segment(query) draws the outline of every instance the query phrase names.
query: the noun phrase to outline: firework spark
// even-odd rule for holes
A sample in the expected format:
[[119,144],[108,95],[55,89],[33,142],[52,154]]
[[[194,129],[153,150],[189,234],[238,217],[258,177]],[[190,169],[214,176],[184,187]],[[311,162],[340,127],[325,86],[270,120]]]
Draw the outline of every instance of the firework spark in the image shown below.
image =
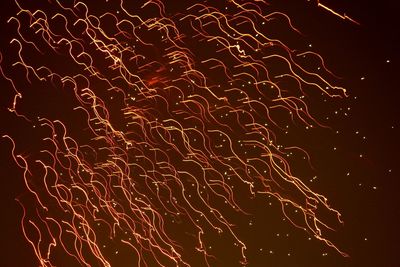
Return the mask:
[[[313,191],[293,173],[287,156],[297,152],[309,160],[309,155],[300,147],[280,145],[278,141],[287,124],[300,125],[309,128],[322,126],[309,112],[306,99],[307,93],[317,93],[330,97],[346,97],[346,90],[329,82],[334,77],[325,67],[322,58],[314,52],[292,50],[280,39],[269,33],[269,26],[277,20],[288,32],[299,34],[285,13],[272,11],[265,1],[227,1],[223,3],[200,2],[177,6],[173,1],[108,1],[98,4],[75,1],[69,4],[56,0],[40,4],[40,8],[16,2],[19,12],[8,20],[10,27],[15,27],[15,35],[10,44],[16,51],[11,64],[2,63],[2,75],[15,89],[15,97],[9,110],[34,125],[40,149],[25,156],[17,152],[18,142],[8,135],[3,136],[12,143],[12,154],[17,165],[23,169],[26,186],[34,198],[34,204],[18,200],[23,208],[22,229],[41,266],[56,266],[60,254],[68,255],[82,266],[114,266],[112,256],[104,243],[120,249],[113,253],[126,253],[137,266],[214,266],[218,258],[209,247],[214,244],[209,236],[218,236],[229,244],[225,249],[237,252],[243,265],[248,264],[247,245],[234,223],[236,218],[248,214],[246,206],[256,198],[273,197],[282,204],[282,212],[291,223],[345,255],[342,251],[323,235],[323,231],[332,228],[317,214],[317,210],[326,210],[340,219],[340,213],[329,206],[325,197]],[[62,95],[63,99],[54,98],[51,103],[24,110],[24,103],[43,90],[51,94]],[[304,57],[319,63],[320,71],[314,71],[302,64]]]

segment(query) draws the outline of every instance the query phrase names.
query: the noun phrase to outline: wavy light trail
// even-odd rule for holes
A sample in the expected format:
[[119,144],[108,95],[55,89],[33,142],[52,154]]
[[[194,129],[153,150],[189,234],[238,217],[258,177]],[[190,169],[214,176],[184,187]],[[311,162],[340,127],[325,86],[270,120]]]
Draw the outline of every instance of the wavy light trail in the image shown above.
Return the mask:
[[[267,33],[270,23],[278,21],[295,34],[299,33],[285,14],[271,11],[266,1],[228,1],[218,4],[207,1],[177,7],[173,1],[152,0],[133,4],[128,1],[76,2],[53,1],[38,4],[18,2],[19,12],[9,19],[9,26],[15,28],[15,35],[9,44],[17,51],[10,66],[3,62],[1,72],[15,90],[14,100],[9,110],[34,125],[41,138],[38,151],[31,151],[30,157],[18,153],[18,142],[8,135],[4,136],[12,145],[12,154],[17,165],[23,169],[26,187],[32,193],[35,205],[18,200],[23,208],[22,229],[41,266],[57,266],[60,254],[68,255],[82,266],[114,266],[113,257],[104,243],[120,248],[113,253],[126,253],[137,266],[214,266],[218,258],[209,247],[213,244],[209,236],[218,236],[227,241],[226,250],[238,252],[242,266],[248,264],[247,245],[234,223],[236,218],[248,214],[246,206],[256,198],[275,197],[282,205],[282,213],[296,226],[345,255],[322,234],[331,227],[317,215],[318,210],[325,210],[335,215],[340,223],[340,213],[329,206],[325,197],[313,191],[291,171],[289,156],[296,152],[309,161],[309,155],[301,147],[277,145],[288,124],[316,127],[323,126],[308,112],[307,99],[308,91],[332,97],[346,97],[346,90],[329,82],[335,78],[325,67],[322,58],[314,52],[293,50],[283,41]],[[20,110],[24,99],[31,97],[35,87],[63,94],[63,102],[50,103],[54,112],[44,107],[36,107],[33,113]],[[313,71],[302,63],[302,58],[308,58],[319,63],[321,71]]]

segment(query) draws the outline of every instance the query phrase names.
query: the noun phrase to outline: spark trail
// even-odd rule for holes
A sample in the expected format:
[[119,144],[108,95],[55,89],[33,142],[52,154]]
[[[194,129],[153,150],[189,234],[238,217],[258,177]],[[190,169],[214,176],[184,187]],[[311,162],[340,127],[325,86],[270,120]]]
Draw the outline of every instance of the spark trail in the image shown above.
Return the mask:
[[[302,148],[278,145],[279,137],[288,123],[308,127],[323,126],[309,113],[306,98],[308,91],[334,98],[347,96],[345,89],[330,83],[335,78],[325,67],[321,56],[310,51],[299,52],[288,47],[283,40],[276,38],[266,30],[272,22],[279,21],[289,33],[299,34],[286,14],[270,10],[269,3],[262,1],[227,1],[217,4],[207,1],[188,4],[157,0],[141,1],[53,1],[33,3],[15,2],[19,11],[7,21],[16,30],[10,45],[16,53],[6,55],[14,61],[7,65],[2,54],[1,72],[16,94],[8,110],[35,127],[38,149],[30,151],[29,156],[18,153],[18,141],[7,135],[3,136],[12,146],[12,155],[17,165],[23,169],[23,178],[35,204],[18,200],[23,209],[22,229],[41,266],[57,266],[61,253],[82,266],[115,266],[109,247],[120,248],[112,253],[122,253],[138,266],[214,266],[218,258],[209,248],[215,235],[227,241],[227,250],[237,252],[242,265],[248,264],[247,245],[234,223],[235,218],[249,214],[246,208],[255,198],[273,197],[281,203],[283,215],[293,224],[344,255],[342,251],[322,234],[331,228],[316,212],[321,209],[333,214],[341,222],[340,213],[329,206],[325,197],[313,191],[293,173],[287,155],[293,152],[309,156]],[[35,102],[35,90],[60,94],[64,97],[44,106],[28,107],[23,100]],[[302,63],[301,58],[310,58],[321,66],[321,72],[313,71]],[[300,215],[291,215],[298,209]]]

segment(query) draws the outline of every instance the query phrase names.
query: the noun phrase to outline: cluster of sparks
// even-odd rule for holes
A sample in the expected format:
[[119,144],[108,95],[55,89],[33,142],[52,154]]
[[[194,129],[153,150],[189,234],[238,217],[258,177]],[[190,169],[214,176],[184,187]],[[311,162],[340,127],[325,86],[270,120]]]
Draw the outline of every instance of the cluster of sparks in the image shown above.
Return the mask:
[[[33,207],[18,199],[23,208],[22,229],[41,266],[56,266],[57,254],[67,254],[82,266],[112,266],[112,259],[102,244],[105,239],[113,240],[114,247],[122,247],[132,255],[132,264],[139,266],[212,266],[217,257],[208,247],[213,244],[207,236],[215,235],[228,240],[226,250],[237,251],[243,265],[248,265],[247,246],[233,222],[235,217],[248,215],[244,204],[258,198],[273,197],[281,203],[283,214],[291,223],[345,255],[323,235],[323,230],[331,228],[316,214],[321,208],[335,215],[340,222],[340,213],[329,206],[325,197],[313,191],[292,173],[287,155],[294,153],[302,154],[306,160],[310,157],[300,146],[285,147],[277,144],[278,135],[285,132],[285,125],[289,123],[311,127],[321,126],[309,113],[305,98],[307,91],[334,97],[346,97],[345,89],[331,84],[328,77],[333,77],[318,54],[310,51],[300,52],[292,50],[281,40],[270,37],[265,29],[274,21],[278,21],[292,32],[299,34],[287,16],[279,12],[269,12],[270,5],[263,1],[232,0],[217,4],[207,1],[184,5],[181,1],[123,1],[69,1],[50,0],[39,9],[25,6],[21,1],[15,3],[20,11],[7,22],[17,30],[9,45],[17,51],[14,62],[1,70],[3,76],[15,90],[15,98],[8,109],[19,118],[31,123],[44,137],[39,141],[40,151],[32,151],[28,157],[18,152],[18,142],[8,135],[3,137],[11,141],[14,160],[24,171],[24,180],[36,203]],[[65,118],[54,118],[51,113],[33,114],[19,108],[25,95],[36,86],[66,93],[70,97],[58,105],[69,114]],[[311,71],[301,63],[305,57],[320,63],[320,72]],[[84,126],[75,134],[74,122]]]

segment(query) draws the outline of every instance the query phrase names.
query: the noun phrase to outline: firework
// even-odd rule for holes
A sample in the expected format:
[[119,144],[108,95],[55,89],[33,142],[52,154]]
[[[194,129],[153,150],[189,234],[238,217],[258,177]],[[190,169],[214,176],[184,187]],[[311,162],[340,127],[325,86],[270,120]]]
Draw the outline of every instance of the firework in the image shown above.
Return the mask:
[[[275,198],[282,206],[282,213],[291,223],[345,255],[322,232],[332,228],[317,214],[318,210],[328,211],[341,222],[339,212],[330,207],[325,197],[313,191],[291,171],[291,163],[287,158],[294,153],[303,155],[306,167],[310,156],[299,146],[286,147],[279,144],[279,136],[285,133],[288,124],[309,128],[322,126],[308,111],[307,94],[317,94],[329,97],[346,97],[346,90],[329,82],[335,78],[325,67],[322,58],[314,52],[293,50],[270,29],[278,22],[278,27],[293,35],[300,33],[284,13],[276,12],[265,1],[227,1],[222,3],[200,2],[183,4],[171,1],[107,1],[97,4],[76,1],[67,3],[58,1],[36,4],[16,2],[19,10],[8,22],[16,31],[10,45],[16,51],[10,64],[2,63],[2,75],[15,90],[15,97],[8,110],[33,126],[32,140],[40,149],[31,149],[28,156],[18,152],[19,143],[9,136],[15,161],[24,171],[24,181],[34,201],[18,200],[23,209],[22,229],[41,266],[55,266],[64,255],[83,266],[116,266],[115,254],[138,266],[215,266],[219,256],[210,249],[216,237],[228,244],[224,249],[235,252],[243,265],[248,264],[247,245],[236,224],[237,218],[247,216],[249,206],[257,198]],[[321,66],[317,72],[305,66],[304,59],[309,59]],[[41,102],[41,93],[47,102]]]

